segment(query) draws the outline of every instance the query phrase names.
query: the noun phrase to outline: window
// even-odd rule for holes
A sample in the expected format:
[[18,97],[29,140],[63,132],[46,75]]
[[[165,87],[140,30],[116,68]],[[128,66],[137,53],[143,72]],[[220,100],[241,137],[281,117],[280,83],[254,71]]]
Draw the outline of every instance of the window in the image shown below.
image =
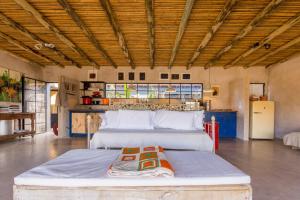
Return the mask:
[[264,94],[265,83],[250,83],[250,96],[260,97],[265,95]]
[[[41,133],[46,131],[46,82],[40,81],[33,79],[25,77],[23,81],[24,85],[24,98],[23,103],[24,107],[23,107],[25,112],[31,112],[36,113],[36,119],[35,124],[37,133]],[[25,119],[25,129],[30,129],[31,124],[30,120]]]
[[[140,83],[106,83],[106,98],[138,98],[161,99],[184,99],[182,100],[189,99],[202,99],[203,93],[203,84],[201,83],[184,84],[178,83],[171,83],[173,84],[165,83],[158,84]],[[177,91],[170,93],[166,92],[166,91],[170,84]]]

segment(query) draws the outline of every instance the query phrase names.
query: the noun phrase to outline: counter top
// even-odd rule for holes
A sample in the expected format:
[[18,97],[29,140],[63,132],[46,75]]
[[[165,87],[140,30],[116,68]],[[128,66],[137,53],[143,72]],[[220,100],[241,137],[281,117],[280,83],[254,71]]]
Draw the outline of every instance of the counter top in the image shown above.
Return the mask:
[[207,112],[237,112],[237,111],[230,109],[212,109],[214,110],[206,111]]

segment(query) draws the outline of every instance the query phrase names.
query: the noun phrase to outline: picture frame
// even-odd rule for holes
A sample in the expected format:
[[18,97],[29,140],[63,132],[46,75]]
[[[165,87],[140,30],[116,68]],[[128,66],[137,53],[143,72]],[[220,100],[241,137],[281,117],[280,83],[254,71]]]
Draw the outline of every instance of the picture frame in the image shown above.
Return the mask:
[[139,80],[141,81],[145,81],[146,79],[146,73],[144,72],[140,72],[139,75]]
[[124,72],[118,72],[117,76],[118,76],[117,80],[120,81],[124,81],[125,77],[125,76]]
[[171,74],[171,79],[174,80],[179,80],[180,78],[180,74]]
[[191,74],[189,73],[183,73],[182,76],[182,78],[180,79],[185,80],[190,80],[191,78]]
[[220,86],[218,85],[212,85],[211,87],[213,91],[212,93],[212,97],[219,97],[220,95]]
[[88,70],[88,81],[97,81],[98,79],[98,75],[97,70]]
[[160,73],[160,77],[159,75],[160,80],[169,80],[169,73]]

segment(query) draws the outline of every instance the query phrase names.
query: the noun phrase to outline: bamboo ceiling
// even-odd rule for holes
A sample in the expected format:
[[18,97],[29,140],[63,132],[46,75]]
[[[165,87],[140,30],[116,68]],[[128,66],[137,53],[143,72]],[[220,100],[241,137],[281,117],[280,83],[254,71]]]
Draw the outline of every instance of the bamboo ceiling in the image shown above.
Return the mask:
[[[95,65],[96,67],[107,66],[112,66],[116,67],[129,66],[133,68],[141,66],[148,66],[152,68],[156,66],[203,67],[218,66],[227,68],[235,66],[268,66],[300,52],[300,0],[294,0],[140,0],[19,0],[0,0],[0,49],[5,50],[31,61],[44,65],[57,65],[61,67],[69,65],[73,65],[78,67]],[[39,43],[55,44],[55,48],[42,47],[39,51],[34,47]],[[271,48],[267,49],[263,47],[265,43],[271,44]],[[258,42],[257,47],[252,46]]]

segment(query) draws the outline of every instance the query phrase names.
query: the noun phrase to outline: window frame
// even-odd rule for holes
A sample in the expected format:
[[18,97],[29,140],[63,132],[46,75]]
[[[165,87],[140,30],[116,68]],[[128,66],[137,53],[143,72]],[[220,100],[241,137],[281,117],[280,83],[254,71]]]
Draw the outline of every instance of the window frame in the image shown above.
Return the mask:
[[[147,85],[147,90],[140,90],[141,91],[147,91],[147,99],[193,99],[193,94],[199,95],[200,93],[201,97],[200,99],[203,99],[203,83],[158,83],[147,83],[127,82],[116,82],[114,83],[106,83],[106,85],[110,85],[114,85],[114,90],[108,90],[106,88],[105,92],[106,97],[108,97],[107,93],[108,91],[110,92],[114,91],[114,98],[110,98],[113,99],[142,99],[137,96],[139,96],[139,85]],[[126,94],[125,90],[124,89],[125,97],[116,97],[117,92],[123,90],[117,90],[116,84],[124,84],[128,85],[132,84],[136,85],[136,91],[137,97],[131,98]],[[170,97],[173,95],[167,94],[166,97],[160,97],[160,91],[161,85],[168,86],[166,85],[179,85],[180,90],[179,93],[179,97]],[[182,98],[182,92],[183,92],[182,87],[182,85],[190,85],[190,97],[192,98]],[[149,92],[152,91],[157,91],[155,90],[151,90],[150,87],[152,85],[156,85],[158,94],[157,92],[156,98],[150,98],[149,96]],[[201,85],[201,91],[193,91],[193,85]],[[187,94],[188,93],[183,93],[183,94]],[[104,87],[107,88],[106,86]]]

